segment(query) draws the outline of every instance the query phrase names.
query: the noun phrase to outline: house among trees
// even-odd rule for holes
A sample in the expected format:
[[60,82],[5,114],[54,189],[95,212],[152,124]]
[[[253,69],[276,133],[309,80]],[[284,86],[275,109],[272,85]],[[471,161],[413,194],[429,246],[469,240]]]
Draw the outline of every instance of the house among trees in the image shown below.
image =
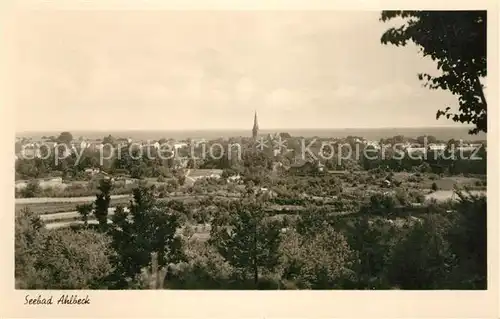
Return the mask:
[[104,171],[100,170],[97,171],[99,172],[95,172],[94,170],[94,174],[91,175],[91,179],[94,181],[99,181],[105,179],[109,180],[114,181],[116,178],[112,176]]
[[84,170],[85,174],[92,176],[96,175],[97,174],[101,171],[100,169],[92,168],[88,168]]
[[307,161],[301,160],[297,162],[290,165],[288,172],[292,174],[299,175],[313,175],[321,173],[324,171],[324,165],[319,162],[320,161],[313,161],[311,160]]

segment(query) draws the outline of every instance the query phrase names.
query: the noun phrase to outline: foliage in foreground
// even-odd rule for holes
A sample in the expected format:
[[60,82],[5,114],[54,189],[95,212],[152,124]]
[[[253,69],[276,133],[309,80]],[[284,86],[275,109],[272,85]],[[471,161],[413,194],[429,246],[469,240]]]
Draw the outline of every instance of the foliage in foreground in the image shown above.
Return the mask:
[[[370,214],[366,206],[360,213],[346,216],[328,215],[322,209],[291,218],[281,219],[265,213],[263,202],[249,194],[238,204],[225,203],[210,214],[212,232],[210,241],[201,241],[193,237],[188,228],[179,234],[186,208],[178,205],[157,203],[150,190],[142,188],[135,190],[135,197],[127,210],[119,208],[109,229],[88,225],[82,229],[47,231],[38,217],[25,210],[16,217],[16,281],[19,288],[58,289],[70,288],[133,289],[149,288],[155,273],[161,275],[162,288],[178,289],[486,289],[486,200],[484,196],[461,195],[458,202],[444,204],[432,203],[417,216],[389,217],[385,214]],[[152,253],[158,256],[157,271],[151,259]],[[372,205],[380,205],[376,212],[386,204],[375,200]]]
[[441,72],[441,76],[432,76],[428,74],[418,74],[419,79],[423,81],[425,86],[431,89],[441,89],[449,91],[458,97],[458,113],[450,113],[451,107],[446,107],[445,111],[439,110],[436,117],[444,115],[456,122],[471,123],[476,126],[469,133],[487,132],[487,103],[484,91],[484,87],[480,79],[486,77],[487,71],[486,45],[487,41],[487,10],[477,10],[475,11],[382,11],[381,20],[385,22],[400,17],[404,22],[401,26],[390,28],[382,35],[381,42],[385,44],[389,43],[397,46],[406,45],[410,40],[417,45],[424,56],[428,56],[437,62],[437,67]]
[[25,289],[97,289],[102,288],[104,278],[110,274],[112,267],[110,260],[112,253],[110,246],[110,240],[106,235],[97,233],[91,230],[78,230],[66,229],[51,231],[45,230],[42,223],[38,217],[26,210],[16,216],[15,243],[15,275],[18,288]]

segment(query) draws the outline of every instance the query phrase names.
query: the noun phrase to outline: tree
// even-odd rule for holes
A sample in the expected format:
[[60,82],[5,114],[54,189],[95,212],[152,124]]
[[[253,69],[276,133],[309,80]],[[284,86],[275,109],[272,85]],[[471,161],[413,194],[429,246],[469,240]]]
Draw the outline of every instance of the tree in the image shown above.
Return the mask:
[[399,204],[395,197],[390,194],[376,193],[371,195],[368,202],[361,207],[360,212],[367,215],[388,216],[394,215],[396,213],[398,205]]
[[313,289],[340,289],[345,288],[346,282],[352,280],[354,274],[352,270],[355,258],[355,254],[350,248],[346,239],[341,233],[334,230],[331,226],[324,224],[323,228],[315,234],[302,235],[292,230],[286,232],[280,249],[283,253],[283,279],[287,282],[293,282],[298,288]]
[[458,265],[456,271],[458,279],[453,280],[463,288],[483,289],[487,289],[487,197],[483,195],[479,196],[457,192],[459,199],[455,206],[457,213],[457,217],[447,236],[454,254],[456,256]]
[[388,287],[384,272],[390,262],[389,258],[393,248],[399,241],[404,233],[398,226],[388,223],[386,219],[373,218],[366,216],[362,216],[347,225],[348,229],[347,234],[349,245],[357,254],[357,262],[355,263],[356,277],[356,281],[359,289],[387,289]]
[[153,190],[145,187],[139,187],[133,191],[133,200],[127,210],[122,207],[117,207],[114,215],[110,231],[113,247],[117,253],[114,263],[116,269],[113,275],[114,284],[115,288],[127,288],[130,281],[137,277],[145,267],[151,267],[153,252],[160,272],[171,263],[176,263],[183,260],[182,247],[182,242],[176,231],[180,226],[178,213],[163,202],[157,202],[153,194]]
[[40,253],[34,266],[38,271],[40,280],[37,285],[28,287],[38,289],[100,289],[104,288],[104,281],[111,271],[112,267],[109,260],[111,253],[109,239],[106,235],[90,230],[85,230],[75,231],[68,229],[63,229],[49,232],[46,237],[43,248]]
[[291,138],[291,135],[287,132],[280,132],[279,135],[282,139],[287,139]]
[[104,137],[102,141],[102,144],[116,145],[116,139],[111,135],[107,135],[109,136]]
[[84,228],[88,226],[88,218],[89,216],[92,212],[93,208],[93,204],[81,204],[76,206],[76,209],[81,216],[84,224]]
[[177,184],[182,186],[183,185],[184,185],[186,180],[186,176],[182,174],[178,174],[177,177]]
[[100,181],[98,188],[99,193],[96,195],[96,199],[94,203],[95,209],[94,214],[100,225],[101,229],[105,230],[107,227],[108,220],[107,216],[111,198],[110,195],[112,187],[112,183],[110,179],[105,178]]
[[140,179],[143,178],[147,175],[147,165],[143,162],[141,160],[141,162],[130,165],[130,169],[129,169],[131,177],[134,178]]
[[25,188],[22,189],[21,192],[22,197],[29,198],[35,197],[39,195],[41,191],[41,189],[40,184],[38,180],[32,180],[30,181],[29,181]]
[[177,289],[226,289],[231,288],[233,283],[237,283],[237,281],[232,281],[233,269],[229,264],[217,251],[214,247],[204,242],[194,240],[189,242],[186,248],[186,261],[178,264],[171,268],[169,278],[167,282],[167,287]]
[[73,141],[73,137],[71,133],[66,131],[61,133],[57,139],[57,143],[69,145]]
[[187,162],[186,167],[188,169],[195,169],[196,167],[196,163],[195,159],[191,158],[189,158]]
[[266,214],[260,200],[250,195],[240,202],[235,202],[230,209],[231,214],[214,221],[212,226],[210,243],[216,247],[219,252],[230,265],[239,270],[244,281],[252,278],[256,288],[258,286],[259,276],[264,271],[272,271],[279,265],[280,253],[279,247],[281,240],[280,232],[281,228],[277,221],[266,218]]
[[480,80],[487,76],[486,51],[487,28],[486,11],[383,11],[380,20],[386,22],[396,18],[402,18],[405,22],[402,26],[390,28],[382,36],[380,41],[384,44],[389,43],[398,46],[404,46],[410,41],[417,45],[424,57],[429,56],[433,61],[437,61],[437,68],[443,72],[440,76],[432,76],[428,74],[418,74],[419,79],[424,82],[424,86],[430,89],[438,89],[447,90],[458,96],[458,113],[450,113],[451,107],[437,111],[436,119],[444,115],[456,122],[471,123],[476,126],[468,132],[470,133],[487,132],[487,102],[483,91],[484,87]]
[[21,282],[31,281],[28,277],[34,277],[33,268],[39,250],[42,246],[43,238],[45,231],[44,224],[38,215],[25,208],[15,215],[15,267],[16,287],[20,281]]
[[321,231],[324,227],[325,223],[328,223],[327,217],[324,211],[319,210],[310,208],[312,209],[308,209],[301,213],[301,215],[297,222],[296,229],[299,234],[303,236],[311,236]]
[[435,137],[431,135],[429,136],[418,136],[416,139],[418,144],[419,143],[420,145],[424,145],[433,144],[437,142],[437,141],[436,137]]
[[449,243],[444,239],[443,221],[443,217],[430,215],[423,220],[416,223],[407,234],[393,249],[387,269],[387,278],[392,285],[402,289],[436,289],[443,288],[443,282],[449,272],[452,261],[452,255],[450,254]]
[[28,210],[24,210],[16,215],[15,226],[15,265],[16,287],[22,289],[95,289],[104,288],[104,280],[111,270],[109,259],[113,252],[109,247],[109,239],[104,235],[89,230],[75,231],[68,229],[47,231],[39,217]]

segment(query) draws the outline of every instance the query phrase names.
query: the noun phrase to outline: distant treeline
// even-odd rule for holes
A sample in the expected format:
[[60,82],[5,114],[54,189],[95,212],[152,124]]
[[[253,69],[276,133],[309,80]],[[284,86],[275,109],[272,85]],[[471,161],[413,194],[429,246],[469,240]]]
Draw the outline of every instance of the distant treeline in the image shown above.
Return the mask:
[[[104,159],[99,151],[89,149],[85,149],[79,160],[75,153],[63,159],[57,159],[53,151],[48,158],[20,159],[16,160],[16,180],[38,178],[53,176],[61,176],[65,179],[76,180],[90,179],[85,169],[94,168],[113,175],[125,175],[134,178],[167,178],[182,175],[181,168],[205,168],[231,170],[234,174],[249,175],[254,175],[257,170],[271,171],[275,169],[274,164],[278,162],[287,167],[296,162],[296,155],[302,153],[300,143],[293,138],[289,140],[288,148],[292,151],[282,154],[274,155],[271,148],[262,152],[253,152],[255,145],[248,141],[243,146],[241,158],[224,156],[219,158],[218,154],[203,154],[208,151],[201,146],[194,147],[195,154],[190,154],[188,150],[180,150],[179,155],[185,159],[173,157],[166,159],[162,159],[155,148],[140,152],[136,150],[129,152],[128,148],[124,147],[120,157],[114,157],[107,159],[108,154],[104,154]],[[336,157],[329,159],[318,158],[329,170],[367,170],[377,168],[392,171],[420,171],[454,175],[459,174],[486,174],[487,158],[486,148],[484,145],[476,151],[459,152],[451,146],[456,146],[457,141],[450,139],[446,150],[440,151],[428,151],[420,157],[414,155],[410,156],[406,155],[400,159],[390,152],[370,153],[370,159],[362,155],[358,158],[340,159]],[[351,144],[355,148],[355,137],[351,137],[343,141]],[[317,143],[316,147],[312,147],[313,152],[320,152],[321,143]],[[397,136],[391,139],[402,140],[402,136]],[[227,145],[231,142],[226,141],[222,146]]]

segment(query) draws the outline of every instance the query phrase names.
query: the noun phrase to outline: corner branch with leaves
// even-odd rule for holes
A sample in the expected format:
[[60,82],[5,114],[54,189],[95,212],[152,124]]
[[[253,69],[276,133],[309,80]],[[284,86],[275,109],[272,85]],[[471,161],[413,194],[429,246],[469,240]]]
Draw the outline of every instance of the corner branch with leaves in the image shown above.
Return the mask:
[[381,37],[382,44],[392,44],[398,46],[404,46],[410,41],[417,45],[424,57],[429,56],[433,61],[437,61],[437,67],[442,73],[439,77],[424,73],[418,74],[418,78],[424,82],[424,87],[434,90],[438,89],[447,90],[458,97],[458,112],[454,113],[449,111],[453,108],[449,105],[443,110],[437,110],[436,120],[443,116],[456,122],[472,124],[476,126],[468,132],[474,134],[481,132],[487,132],[487,103],[484,92],[485,87],[480,81],[487,76],[486,42],[487,36],[487,28],[486,11],[383,11],[380,19],[383,23],[400,17],[404,22],[402,26],[389,28]]

